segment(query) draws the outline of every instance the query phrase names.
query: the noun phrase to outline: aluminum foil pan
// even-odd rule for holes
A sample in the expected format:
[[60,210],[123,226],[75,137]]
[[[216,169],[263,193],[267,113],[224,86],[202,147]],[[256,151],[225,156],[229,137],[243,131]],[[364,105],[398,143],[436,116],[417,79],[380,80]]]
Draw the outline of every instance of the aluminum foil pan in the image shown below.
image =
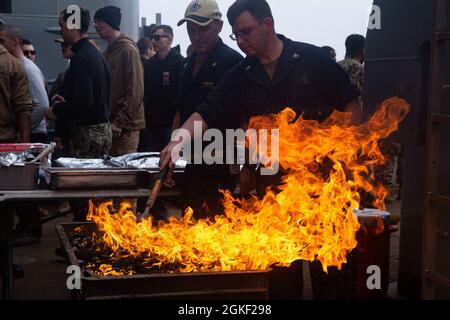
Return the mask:
[[25,163],[30,161],[34,159],[34,156],[28,152],[24,152],[22,153],[16,153],[0,154],[0,167],[22,166],[25,166]]
[[54,162],[59,166],[57,167],[70,168],[88,169],[93,168],[91,169],[97,168],[102,169],[111,168],[111,166],[106,165],[102,159],[87,159],[65,158],[60,158]]
[[[36,158],[41,152],[49,146],[44,144],[35,144],[30,146],[24,151],[18,151],[18,149],[14,152],[0,152],[0,167],[22,166],[21,167],[25,166],[25,163],[29,162]],[[16,145],[15,144],[9,145],[11,144],[3,144],[4,148],[8,148],[12,151]]]
[[[59,167],[70,168],[92,169],[96,168],[100,169],[113,168],[136,169],[153,170],[159,170],[160,153],[135,153],[119,157],[102,159],[87,159],[65,158],[56,159],[56,163]],[[176,169],[180,170],[184,170],[187,164],[187,160],[181,159],[176,162]]]
[[358,217],[358,221],[359,221],[361,225],[366,226],[378,225],[380,221],[380,220],[384,222],[387,227],[390,223],[390,221],[391,213],[385,211],[374,209],[366,209],[362,210],[354,210],[355,215]]

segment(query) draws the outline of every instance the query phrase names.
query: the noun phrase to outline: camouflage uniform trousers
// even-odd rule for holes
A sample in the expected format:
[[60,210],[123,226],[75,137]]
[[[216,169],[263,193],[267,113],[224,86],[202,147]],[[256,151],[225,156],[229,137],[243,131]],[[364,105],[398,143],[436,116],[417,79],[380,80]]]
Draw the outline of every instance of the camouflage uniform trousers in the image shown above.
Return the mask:
[[[72,130],[73,155],[77,158],[82,159],[97,159],[102,158],[109,153],[112,141],[112,134],[111,127],[109,123],[104,124],[75,126]],[[86,201],[71,201],[71,205],[73,212],[75,221],[80,222],[85,222],[88,211],[88,205]]]
[[375,171],[376,175],[381,182],[386,186],[390,188],[398,187],[398,179],[397,175],[398,159],[401,149],[401,145],[397,143],[391,141],[385,140],[380,143],[380,149],[384,156],[386,157],[385,164],[381,166]]
[[138,149],[140,136],[140,131],[130,131],[124,129],[119,137],[114,137],[112,143],[111,149],[109,154],[114,157],[117,157],[129,154],[136,153]]
[[103,124],[91,125],[75,126],[72,130],[73,154],[76,158],[83,159],[95,159],[102,158],[109,153],[112,141],[112,131],[109,123],[105,123]]
[[385,140],[380,143],[380,149],[385,157],[385,163],[379,167],[375,168],[375,174],[376,180],[382,183],[389,191],[389,196],[386,203],[392,202],[395,198],[399,199],[400,198],[402,183],[403,168],[403,164],[402,145],[398,143],[389,140]]
[[[113,157],[117,157],[129,154],[136,153],[138,149],[140,137],[140,131],[134,131],[123,129],[119,137],[113,137],[112,144],[110,151],[110,155]],[[125,201],[131,204],[134,212],[137,211],[138,206],[145,209],[144,201],[138,205],[138,199],[114,199],[113,203],[115,208],[119,207],[121,202]],[[156,207],[161,207],[161,203],[157,202]],[[166,209],[161,209],[162,212]]]

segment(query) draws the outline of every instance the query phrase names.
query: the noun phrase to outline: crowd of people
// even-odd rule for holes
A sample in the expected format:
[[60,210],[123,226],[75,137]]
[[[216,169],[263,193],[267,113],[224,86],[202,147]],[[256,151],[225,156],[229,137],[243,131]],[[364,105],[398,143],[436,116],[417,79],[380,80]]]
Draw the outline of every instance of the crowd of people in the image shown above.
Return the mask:
[[[42,73],[34,62],[36,51],[32,43],[25,39],[19,27],[0,23],[0,143],[27,142],[57,142],[56,156],[83,158],[102,158],[106,155],[119,156],[136,152],[161,152],[161,167],[173,166],[172,151],[180,145],[176,137],[171,141],[172,134],[181,127],[194,134],[193,121],[201,121],[204,130],[213,128],[223,131],[227,129],[245,128],[250,116],[275,113],[290,105],[307,119],[325,120],[334,109],[351,112],[356,123],[362,120],[361,92],[363,88],[364,36],[352,35],[346,41],[347,52],[345,61],[336,63],[336,51],[330,47],[321,48],[292,40],[276,32],[274,19],[267,0],[237,0],[228,10],[227,17],[234,33],[230,36],[238,45],[245,57],[222,41],[223,16],[215,0],[192,0],[177,26],[185,24],[191,44],[185,58],[173,46],[174,36],[173,27],[166,25],[156,26],[150,38],[143,38],[136,43],[127,35],[120,31],[121,13],[119,8],[112,6],[101,8],[94,14],[93,23],[96,31],[107,44],[106,52],[102,53],[96,43],[87,36],[92,14],[86,9],[81,7],[80,28],[74,29],[68,26],[69,13],[63,11],[58,18],[62,36],[55,41],[61,45],[62,56],[70,61],[69,68],[59,76],[52,88],[48,90]],[[257,188],[263,190],[265,183],[256,183],[258,173],[252,165],[245,165],[241,168],[222,164],[208,165],[188,165],[181,187],[182,208],[192,207],[199,218],[222,212],[219,189],[234,190],[238,184],[242,196]],[[24,223],[29,227],[17,232],[18,237],[27,238],[19,244],[29,244],[30,226],[36,227],[39,219],[39,208],[35,205],[34,221]],[[55,132],[50,138],[46,127],[50,121],[55,123]],[[176,183],[170,173],[165,182],[166,187],[174,187]],[[75,204],[74,212],[86,209]],[[39,227],[32,237],[40,237]]]

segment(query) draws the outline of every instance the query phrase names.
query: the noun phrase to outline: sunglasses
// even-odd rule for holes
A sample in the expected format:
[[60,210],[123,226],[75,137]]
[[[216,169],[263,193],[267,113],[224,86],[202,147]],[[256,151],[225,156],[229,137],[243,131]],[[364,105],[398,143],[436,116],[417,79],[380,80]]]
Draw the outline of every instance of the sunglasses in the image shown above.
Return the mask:
[[165,35],[153,35],[151,39],[155,41],[158,41],[162,38],[169,38],[169,36]]
[[36,51],[32,50],[27,50],[23,51],[24,55],[36,55]]

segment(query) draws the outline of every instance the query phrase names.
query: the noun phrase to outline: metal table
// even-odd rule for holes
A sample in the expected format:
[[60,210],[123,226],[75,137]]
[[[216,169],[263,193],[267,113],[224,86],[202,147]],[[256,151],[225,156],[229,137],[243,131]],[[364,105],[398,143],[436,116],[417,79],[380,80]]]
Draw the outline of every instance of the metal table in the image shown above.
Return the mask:
[[[33,202],[69,200],[77,200],[101,198],[148,198],[150,191],[149,189],[128,190],[95,190],[65,191],[39,190],[27,191],[12,191],[0,190],[0,213],[5,223],[6,242],[4,250],[5,257],[1,267],[3,275],[2,295],[3,299],[10,300],[14,298],[13,269],[13,248],[12,244],[13,240],[13,232],[14,224],[13,220],[14,208],[15,203],[27,201]],[[159,193],[161,197],[174,197],[179,196],[179,192],[175,190],[163,190]]]

